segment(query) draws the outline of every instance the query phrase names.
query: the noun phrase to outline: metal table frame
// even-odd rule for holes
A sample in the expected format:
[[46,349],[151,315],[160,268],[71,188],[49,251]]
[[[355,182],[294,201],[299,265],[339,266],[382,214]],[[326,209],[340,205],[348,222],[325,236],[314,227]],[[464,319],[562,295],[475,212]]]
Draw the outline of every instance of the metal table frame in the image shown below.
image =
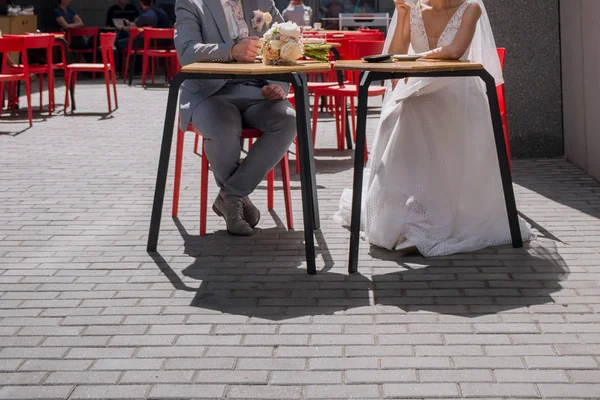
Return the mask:
[[495,80],[484,68],[472,70],[467,70],[420,72],[401,71],[397,72],[361,71],[358,93],[357,125],[354,164],[354,172],[349,259],[348,271],[355,274],[358,270],[358,261],[360,238],[360,228],[363,178],[364,156],[366,137],[366,125],[368,94],[369,87],[372,82],[393,79],[403,79],[409,77],[478,77],[482,79],[486,86],[500,171],[513,248],[519,248],[523,246],[514,194],[510,169],[498,101]]
[[302,72],[281,73],[273,74],[255,74],[249,75],[226,73],[207,73],[185,72],[181,71],[170,83],[158,169],[147,247],[147,252],[156,252],[157,247],[164,200],[167,176],[178,102],[179,89],[182,83],[188,79],[266,79],[291,83],[294,89],[296,100],[297,137],[299,148],[301,185],[303,212],[305,249],[307,264],[307,273],[312,275],[316,274],[316,266],[313,231],[321,228],[320,224],[312,140],[306,73]]

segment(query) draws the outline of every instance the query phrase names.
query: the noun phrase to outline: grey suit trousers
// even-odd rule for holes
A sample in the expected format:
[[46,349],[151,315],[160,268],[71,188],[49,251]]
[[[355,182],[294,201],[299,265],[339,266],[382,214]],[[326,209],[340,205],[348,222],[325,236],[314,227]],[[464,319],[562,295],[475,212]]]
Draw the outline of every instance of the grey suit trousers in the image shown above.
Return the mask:
[[[296,135],[296,120],[295,111],[288,100],[266,100],[262,94],[261,87],[247,83],[229,83],[213,95],[201,102],[194,110],[192,116],[192,126],[202,133],[206,153],[211,166],[222,197],[227,200],[237,200],[252,193],[270,170],[277,165],[288,150]],[[249,127],[261,130],[264,134],[252,146],[245,158],[240,161],[242,147],[240,141],[242,127]]]

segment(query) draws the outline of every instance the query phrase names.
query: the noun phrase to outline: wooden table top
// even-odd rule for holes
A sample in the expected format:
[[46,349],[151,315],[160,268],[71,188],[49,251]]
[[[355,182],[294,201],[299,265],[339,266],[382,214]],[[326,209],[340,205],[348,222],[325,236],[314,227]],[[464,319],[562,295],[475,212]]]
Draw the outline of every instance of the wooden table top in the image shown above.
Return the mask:
[[184,66],[181,70],[182,73],[228,74],[249,75],[260,75],[281,74],[299,72],[326,72],[330,70],[330,64],[326,63],[311,61],[298,61],[296,65],[282,66],[277,66],[265,65],[261,62],[257,62],[251,63],[195,63]]
[[397,61],[390,63],[370,63],[360,60],[340,60],[335,62],[335,70],[342,70],[364,71],[383,72],[424,72],[468,70],[479,70],[483,69],[483,65],[474,63],[457,61],[436,60],[420,61]]

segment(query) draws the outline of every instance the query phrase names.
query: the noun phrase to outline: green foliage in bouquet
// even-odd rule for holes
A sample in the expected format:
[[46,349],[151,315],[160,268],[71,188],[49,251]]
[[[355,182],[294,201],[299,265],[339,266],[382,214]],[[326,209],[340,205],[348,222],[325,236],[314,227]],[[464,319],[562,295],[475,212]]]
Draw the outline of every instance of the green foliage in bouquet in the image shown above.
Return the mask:
[[327,44],[304,44],[304,56],[320,62],[329,62],[329,54],[331,46]]

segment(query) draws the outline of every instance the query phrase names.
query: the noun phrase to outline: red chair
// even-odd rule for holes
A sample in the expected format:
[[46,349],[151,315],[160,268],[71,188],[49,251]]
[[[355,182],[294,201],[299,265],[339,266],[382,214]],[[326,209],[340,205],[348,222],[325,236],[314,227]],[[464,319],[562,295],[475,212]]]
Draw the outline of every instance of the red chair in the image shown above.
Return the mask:
[[114,60],[114,54],[113,49],[116,38],[116,33],[103,33],[100,35],[101,53],[103,63],[76,63],[68,65],[65,80],[66,87],[64,112],[67,113],[67,109],[69,105],[69,91],[74,89],[77,79],[77,72],[83,71],[90,72],[104,72],[107,93],[109,114],[112,111],[110,89],[110,82],[112,78],[115,101],[115,109],[118,108],[118,104],[116,82],[116,76]]
[[[131,59],[134,53],[134,47],[133,49],[134,39],[143,40],[143,36],[140,36],[140,34],[144,35],[143,34],[141,29],[137,28],[131,28],[129,34],[129,38],[127,46],[123,51],[122,62],[122,74],[125,84],[127,81]],[[143,49],[137,49],[137,55],[143,54]]]
[[[508,121],[505,100],[505,90],[504,84],[497,87],[497,91],[498,99],[502,121],[509,164],[511,167],[511,157],[510,142],[508,128]],[[498,48],[497,50],[502,70],[504,70],[504,65],[506,52],[506,48]]]
[[[166,46],[160,46],[160,42],[169,40],[172,44],[174,37],[174,28],[163,29],[157,28],[144,28],[143,66],[142,69],[142,86],[145,86],[146,77],[148,72],[149,63],[151,58],[162,58],[166,59],[167,75],[168,82],[175,75],[175,71],[177,71],[178,57],[173,45]],[[155,80],[154,73],[154,68],[152,68],[152,83],[154,84]]]
[[[9,92],[9,105],[12,99],[12,104],[16,105],[16,87],[19,82],[23,81],[25,84],[28,112],[29,126],[32,126],[31,88],[31,82],[27,52],[25,46],[25,36],[15,36],[11,37],[0,37],[0,53],[3,53],[2,70],[0,76],[0,93],[4,94],[4,86],[6,82],[11,84]],[[21,69],[10,71],[11,66],[8,65],[9,53],[20,53],[22,62]]]
[[[86,60],[81,59],[83,54],[92,54],[92,62],[95,63],[97,62],[97,51],[98,45],[99,27],[82,27],[80,28],[69,28],[67,32],[67,40],[69,51],[75,55],[77,61],[81,62]],[[72,48],[73,40],[75,37],[83,38],[87,37],[91,38],[91,48]],[[95,80],[95,71],[92,76]]]
[[[49,94],[48,111],[50,115],[55,108],[54,87],[54,76],[52,63],[47,61],[45,64],[29,64],[29,73],[37,75],[39,79],[40,111],[41,112],[43,108],[43,97],[44,75],[48,75],[48,86]],[[25,39],[24,46],[26,50],[39,49],[46,49],[46,60],[52,60],[52,52],[54,41],[54,35],[46,34],[37,34],[35,35],[5,35],[5,37],[22,37]],[[16,74],[24,72],[24,64],[17,64],[7,68],[8,73]]]
[[[194,129],[192,125],[190,124],[185,132],[178,127],[176,151],[175,176],[172,211],[172,216],[177,217],[178,213],[182,166],[183,155],[184,137],[187,130],[196,134],[196,144],[201,133]],[[208,192],[208,183],[209,161],[204,150],[204,143],[202,143],[201,187],[200,204],[200,236],[206,236],[206,224]],[[293,229],[293,222],[291,196],[291,188],[288,157],[286,152],[280,163],[288,229]],[[267,174],[267,187],[268,209],[272,210],[274,206],[274,201],[273,197],[274,189],[274,169]],[[262,136],[262,132],[256,129],[243,129],[241,138],[251,140],[256,139]]]
[[[315,99],[321,96],[332,96],[337,99],[336,104],[336,112],[337,142],[339,151],[344,149],[344,139],[346,128],[346,99],[351,98],[351,106],[352,126],[355,138],[355,110],[353,98],[358,96],[358,87],[356,83],[358,80],[358,74],[351,74],[350,79],[355,83],[351,84],[337,85],[318,89],[314,91]],[[374,41],[366,41],[352,40],[350,43],[352,59],[358,59],[368,55],[381,54],[385,42],[380,40]],[[385,93],[385,88],[380,86],[371,86],[368,91],[368,97],[381,96]],[[313,146],[316,138],[317,122],[318,113],[317,103],[313,107]],[[367,157],[367,153],[365,149],[365,160]]]

